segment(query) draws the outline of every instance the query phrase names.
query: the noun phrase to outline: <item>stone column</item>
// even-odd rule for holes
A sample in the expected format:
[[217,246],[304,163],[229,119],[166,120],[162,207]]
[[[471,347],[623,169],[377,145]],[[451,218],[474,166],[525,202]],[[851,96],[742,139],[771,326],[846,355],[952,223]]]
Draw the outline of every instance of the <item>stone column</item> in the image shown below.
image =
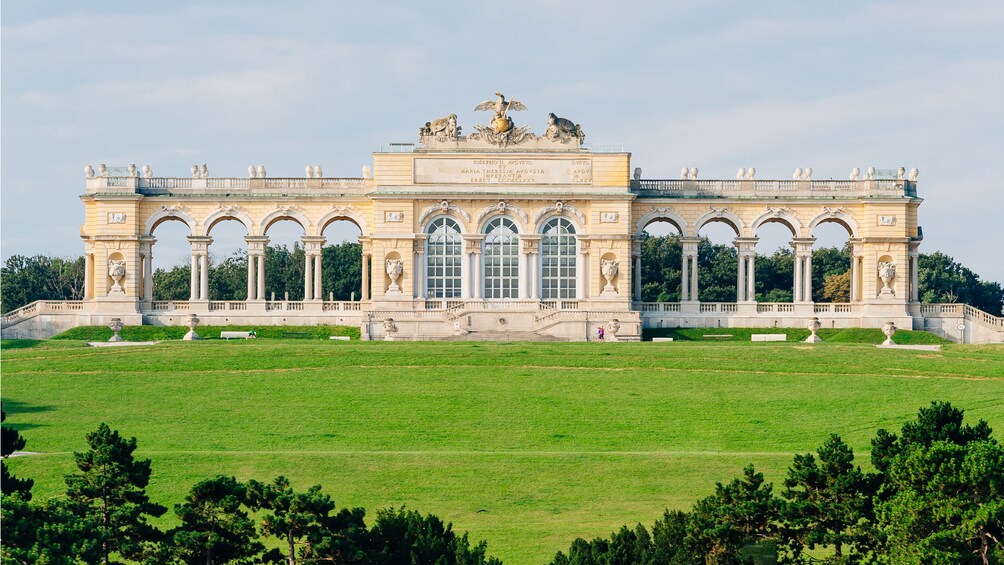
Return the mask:
[[526,300],[528,297],[528,256],[523,250],[521,244],[518,259],[518,278],[519,282],[518,297],[521,300]]
[[689,265],[690,261],[688,255],[682,255],[681,275],[680,286],[680,301],[689,301]]
[[312,299],[313,283],[313,274],[312,270],[313,262],[313,256],[305,251],[304,292],[303,300],[307,301]]
[[851,262],[850,277],[849,302],[860,302],[862,295],[862,260],[863,260],[860,240],[850,239]]
[[681,301],[699,301],[698,284],[698,246],[700,241],[700,237],[680,237],[681,246],[682,264],[681,275]]
[[326,241],[323,236],[309,236],[305,235],[300,237],[305,254],[304,291],[304,301],[310,301],[323,300],[323,295],[321,287],[321,256],[323,247]]
[[910,243],[909,248],[910,270],[910,301],[915,303],[920,301],[919,296],[919,242],[917,243]]
[[698,256],[696,253],[691,256],[691,300],[695,301],[699,301],[698,271]]
[[802,302],[802,282],[801,278],[802,270],[802,257],[799,255],[795,255],[793,259],[793,302]]
[[637,255],[635,257],[635,272],[633,273],[635,276],[635,300],[641,302],[642,300],[642,253],[640,249]]
[[314,289],[313,296],[315,300],[323,300],[322,283],[322,253],[317,253],[314,257]]
[[256,293],[255,294],[256,288],[255,283],[256,279],[255,274],[255,269],[257,261],[255,256],[248,254],[247,257],[248,261],[247,278],[247,283],[246,300],[254,300]]
[[525,293],[521,287],[521,296],[525,295],[528,300],[535,300],[539,298],[538,287],[538,259],[537,254],[541,235],[537,234],[525,234],[520,236],[521,246],[521,250],[525,257],[524,261],[526,268],[527,275],[525,279],[520,279],[526,281],[525,286]]
[[[745,286],[746,270],[746,257],[740,253],[737,257],[737,302],[742,302],[746,300],[745,296],[746,284]],[[738,250],[739,245],[735,244]]]
[[805,302],[813,302],[812,283],[812,256],[811,245],[805,258],[805,272],[803,276],[804,287],[803,296]]
[[189,300],[198,300],[199,298],[198,294],[199,290],[198,282],[199,262],[199,258],[193,250],[190,263],[190,296]]
[[748,279],[747,301],[756,301],[755,288],[755,262],[756,254],[754,253],[748,257],[749,264],[747,270]]
[[266,300],[265,289],[265,255],[263,253],[257,256],[257,261],[258,267],[256,271],[257,279],[257,283],[256,300]]
[[483,280],[482,257],[482,252],[479,250],[473,254],[472,260],[475,267],[474,276],[474,292],[473,298],[478,299],[483,298]]
[[[590,241],[586,239],[578,238],[578,254],[576,274],[577,276],[576,287],[576,299],[581,300],[588,298],[589,285],[588,268]],[[635,300],[641,300],[640,291],[639,292]]]
[[89,300],[94,298],[94,289],[93,285],[94,271],[94,254],[87,252],[85,255],[85,271],[84,294],[84,299]]
[[425,289],[426,282],[427,268],[424,259],[425,244],[424,239],[419,239],[414,241],[414,264],[412,272],[414,280],[415,294],[415,298],[425,299],[427,293]]
[[265,236],[245,236],[245,240],[248,246],[248,287],[247,300],[265,300],[264,281],[264,260],[265,252],[269,239]]
[[190,300],[208,300],[208,249],[213,240],[208,236],[188,236],[191,247],[191,259]]
[[209,300],[208,285],[208,249],[200,255],[200,300]]
[[369,253],[362,253],[362,279],[361,300],[369,300]]
[[794,302],[812,302],[812,269],[811,260],[812,248],[815,238],[792,238],[790,244],[794,249],[795,253],[794,272]]

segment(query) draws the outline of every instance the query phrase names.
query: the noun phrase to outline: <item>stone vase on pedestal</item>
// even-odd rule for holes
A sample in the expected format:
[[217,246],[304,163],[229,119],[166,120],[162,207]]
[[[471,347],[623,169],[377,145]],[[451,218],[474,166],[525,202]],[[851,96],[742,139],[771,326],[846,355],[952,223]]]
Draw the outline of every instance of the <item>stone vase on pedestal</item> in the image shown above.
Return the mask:
[[618,273],[619,267],[619,261],[603,259],[601,262],[601,274],[604,278],[606,282],[601,294],[603,296],[617,295],[617,291],[612,282]]
[[878,275],[883,284],[883,287],[878,296],[886,298],[893,297],[895,294],[890,284],[895,277],[895,263],[891,262],[880,262],[878,265]]
[[604,332],[604,341],[615,342],[619,341],[617,334],[621,328],[621,324],[617,318],[612,319],[606,324]]
[[115,317],[117,318],[112,318],[108,326],[113,332],[113,336],[107,341],[112,342],[120,342],[124,340],[118,333],[123,329],[124,325],[121,318]]
[[882,329],[883,334],[886,336],[886,340],[880,345],[884,346],[891,346],[896,345],[892,339],[893,335],[896,333],[897,329],[894,323],[890,321],[891,322],[886,322]]
[[387,318],[383,321],[383,325],[385,333],[384,341],[395,341],[394,333],[395,335],[398,331],[398,328],[395,322],[392,318]]
[[386,272],[391,280],[391,284],[388,288],[388,293],[401,293],[401,289],[397,282],[403,272],[403,261],[399,259],[388,259],[386,262]]
[[195,329],[200,321],[193,312],[189,317],[185,324],[189,329],[183,338],[183,340],[201,340],[200,336],[196,333]]
[[807,343],[816,343],[821,342],[821,338],[815,333],[821,328],[821,323],[818,317],[813,317],[808,324],[806,328],[810,330],[811,334],[805,341]]

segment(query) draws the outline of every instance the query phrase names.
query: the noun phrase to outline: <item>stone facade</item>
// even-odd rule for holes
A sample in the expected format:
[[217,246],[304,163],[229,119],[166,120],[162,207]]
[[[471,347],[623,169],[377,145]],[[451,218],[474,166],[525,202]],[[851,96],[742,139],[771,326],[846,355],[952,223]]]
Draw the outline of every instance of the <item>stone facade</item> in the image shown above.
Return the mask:
[[[617,340],[638,340],[643,327],[803,327],[816,316],[824,327],[880,327],[891,321],[901,328],[924,328],[917,288],[917,255],[922,236],[918,223],[917,173],[884,175],[854,169],[848,181],[811,180],[811,169],[797,170],[793,180],[755,180],[755,169],[742,169],[735,180],[702,180],[696,168],[685,168],[681,179],[645,180],[624,150],[584,146],[581,126],[551,114],[546,135],[535,136],[527,126],[516,128],[506,112],[521,103],[502,100],[508,108],[490,100],[478,106],[496,113],[491,122],[464,138],[454,115],[428,122],[420,131],[421,145],[400,145],[375,153],[362,178],[325,178],[319,165],[307,165],[305,178],[270,178],[262,166],[251,166],[247,178],[210,178],[206,165],[194,166],[190,177],[153,177],[150,167],[87,167],[82,234],[87,267],[85,300],[65,312],[86,324],[116,316],[128,323],[180,325],[193,312],[206,324],[359,324],[365,339],[429,339],[481,335],[547,336],[571,340],[591,339],[600,327],[616,327]],[[640,234],[652,221],[668,221],[682,233],[681,302],[640,303]],[[321,252],[325,227],[335,220],[351,220],[361,231],[364,282],[357,302],[327,302],[321,289]],[[734,229],[739,261],[736,302],[702,303],[697,282],[697,244],[702,226],[721,221]],[[813,229],[829,221],[846,228],[852,250],[850,303],[813,304],[811,288]],[[301,225],[306,259],[303,301],[274,300],[264,294],[264,252],[271,224],[288,219]],[[793,303],[757,304],[753,292],[758,228],[776,222],[790,229],[796,264]],[[232,219],[245,226],[249,257],[248,300],[239,302],[208,296],[207,260],[215,224]],[[183,222],[190,231],[192,277],[190,301],[153,302],[152,265],[157,226],[167,221]],[[16,317],[5,321],[5,337],[13,333]],[[443,276],[436,261],[454,266]]]

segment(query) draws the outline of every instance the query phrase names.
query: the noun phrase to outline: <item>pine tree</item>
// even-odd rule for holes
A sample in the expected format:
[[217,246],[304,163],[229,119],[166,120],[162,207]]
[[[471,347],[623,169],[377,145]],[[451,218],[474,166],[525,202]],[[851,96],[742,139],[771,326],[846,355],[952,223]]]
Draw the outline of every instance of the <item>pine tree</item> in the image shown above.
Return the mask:
[[[20,479],[9,473],[5,461],[0,461],[0,487],[4,496],[18,493],[22,500],[27,501],[31,500],[31,489],[34,483],[32,479]],[[0,431],[0,455],[4,460],[16,451],[23,450],[26,444],[25,438],[21,437],[17,430],[8,426],[1,426]],[[0,422],[6,421],[6,413],[0,408]]]
[[150,460],[136,460],[133,456],[137,443],[135,438],[126,440],[102,422],[97,430],[85,436],[90,450],[74,454],[76,464],[81,473],[66,475],[67,495],[79,516],[92,524],[98,541],[93,550],[79,557],[89,563],[110,563],[110,554],[117,553],[130,559],[139,559],[148,548],[147,544],[158,540],[161,533],[147,522],[147,517],[160,517],[167,509],[150,501],[145,491],[151,473]]

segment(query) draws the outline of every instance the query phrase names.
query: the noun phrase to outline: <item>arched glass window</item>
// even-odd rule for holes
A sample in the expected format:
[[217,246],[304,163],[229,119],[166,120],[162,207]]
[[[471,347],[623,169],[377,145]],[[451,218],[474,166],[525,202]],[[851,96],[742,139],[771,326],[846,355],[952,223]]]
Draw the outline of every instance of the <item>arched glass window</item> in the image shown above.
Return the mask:
[[519,270],[518,266],[519,246],[518,230],[514,222],[508,218],[498,217],[489,221],[484,230],[485,237],[483,243],[483,280],[484,298],[491,299],[518,298],[519,288]]
[[576,299],[576,243],[574,226],[566,219],[559,217],[547,222],[543,228],[540,243],[541,281],[541,299]]
[[426,257],[427,298],[461,298],[462,264],[462,239],[457,222],[447,217],[441,217],[432,221],[427,228]]

